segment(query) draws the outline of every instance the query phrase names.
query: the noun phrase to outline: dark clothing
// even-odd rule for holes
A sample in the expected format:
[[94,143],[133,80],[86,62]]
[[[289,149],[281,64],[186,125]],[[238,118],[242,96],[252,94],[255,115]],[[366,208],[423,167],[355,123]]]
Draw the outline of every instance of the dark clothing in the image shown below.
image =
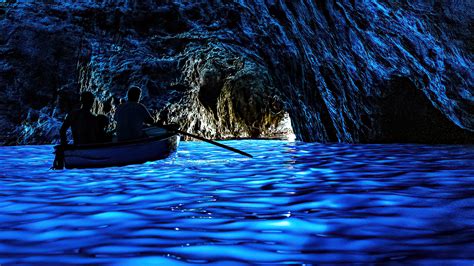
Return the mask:
[[154,124],[155,121],[144,105],[136,102],[128,102],[120,105],[117,109],[115,113],[115,119],[117,123],[117,137],[119,141],[134,139],[144,137],[143,128],[144,123],[150,124]]
[[102,142],[111,142],[112,140],[112,136],[108,132],[110,121],[108,116],[104,115],[97,115],[96,120],[97,118],[98,136],[97,135],[98,142],[104,143]]
[[98,136],[97,117],[88,110],[80,109],[81,110],[76,110],[67,115],[65,120],[60,130],[61,140],[61,144],[67,144],[67,140],[66,133],[68,128],[71,127],[72,134],[75,145],[83,144],[87,144],[94,143],[98,141],[97,136]]

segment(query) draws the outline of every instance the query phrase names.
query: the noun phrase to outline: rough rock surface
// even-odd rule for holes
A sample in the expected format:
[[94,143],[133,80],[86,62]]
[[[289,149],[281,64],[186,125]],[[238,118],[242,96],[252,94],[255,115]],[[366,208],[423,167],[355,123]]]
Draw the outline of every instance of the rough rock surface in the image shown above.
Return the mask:
[[180,122],[183,130],[214,138],[285,136],[294,133],[298,139],[308,141],[373,142],[473,143],[474,121],[473,32],[474,2],[467,0],[435,0],[397,1],[393,0],[291,1],[258,0],[236,1],[42,1],[0,4],[0,142],[5,144],[48,143],[58,141],[57,132],[65,113],[76,106],[79,92],[90,89],[101,101],[111,97],[123,97],[128,86],[136,83],[144,89],[144,101],[164,122]]

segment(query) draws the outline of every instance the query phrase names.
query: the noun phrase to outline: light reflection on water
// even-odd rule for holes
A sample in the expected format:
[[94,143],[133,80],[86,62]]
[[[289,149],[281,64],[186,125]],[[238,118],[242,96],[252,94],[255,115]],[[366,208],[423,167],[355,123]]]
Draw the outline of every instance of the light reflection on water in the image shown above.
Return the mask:
[[443,263],[473,265],[474,254],[474,146],[364,145],[290,143],[279,141],[229,141],[225,143],[253,154],[256,158],[250,159],[204,143],[182,142],[177,157],[138,166],[105,169],[54,171],[48,170],[52,160],[52,146],[0,147],[0,263],[42,264],[55,263],[135,265],[146,265],[192,263],[212,263],[218,265],[260,263],[407,263],[438,264]]

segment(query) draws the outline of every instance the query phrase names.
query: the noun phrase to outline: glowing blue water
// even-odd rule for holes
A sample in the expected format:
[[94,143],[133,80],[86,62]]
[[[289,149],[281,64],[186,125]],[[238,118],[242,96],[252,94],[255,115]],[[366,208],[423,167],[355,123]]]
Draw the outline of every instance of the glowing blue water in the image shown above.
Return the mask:
[[231,141],[226,143],[253,154],[257,158],[249,159],[204,143],[181,143],[178,155],[174,158],[138,166],[93,170],[50,171],[52,146],[0,147],[0,264],[18,263],[25,264],[92,264],[145,265],[193,263],[233,264],[264,263],[372,263],[473,264],[474,257],[474,146],[370,145],[361,145],[288,143],[279,141]]

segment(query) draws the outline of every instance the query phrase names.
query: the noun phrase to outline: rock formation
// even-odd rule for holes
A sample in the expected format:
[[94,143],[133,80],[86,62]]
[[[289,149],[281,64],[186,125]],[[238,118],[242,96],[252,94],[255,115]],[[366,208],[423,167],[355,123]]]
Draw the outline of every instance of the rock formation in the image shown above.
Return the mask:
[[468,0],[429,0],[403,1],[399,0],[285,1],[263,0],[231,1],[37,1],[30,3],[11,1],[0,8],[0,142],[6,144],[49,143],[57,141],[58,128],[65,114],[77,105],[77,99],[80,91],[91,90],[101,101],[113,97],[124,97],[128,86],[134,84],[144,88],[144,101],[162,121],[180,123],[182,129],[212,138],[271,137],[284,137],[294,133],[298,139],[306,141],[460,143],[472,143],[474,128],[473,28],[474,4]]

